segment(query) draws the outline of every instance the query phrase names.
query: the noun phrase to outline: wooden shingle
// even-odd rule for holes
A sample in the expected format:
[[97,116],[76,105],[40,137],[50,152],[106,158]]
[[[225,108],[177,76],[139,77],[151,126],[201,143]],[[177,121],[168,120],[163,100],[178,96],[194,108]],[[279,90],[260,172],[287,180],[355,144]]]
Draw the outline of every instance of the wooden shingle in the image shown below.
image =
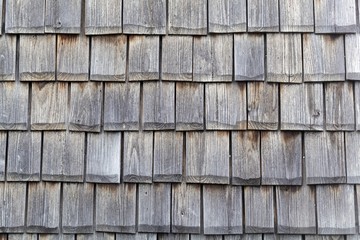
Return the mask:
[[153,184],[138,184],[139,190],[139,198],[138,221],[138,232],[163,232],[167,233],[170,232],[170,214],[171,206],[170,208],[171,200],[171,184],[159,183]]
[[183,183],[179,184],[174,184],[172,190],[172,233],[200,233],[200,229],[201,221],[200,217],[201,205],[201,186],[197,184],[190,184]]
[[278,102],[279,94],[279,86],[275,83],[253,82],[247,82],[247,99],[248,121],[248,129],[273,130],[278,129],[279,119],[279,100]]
[[345,37],[345,43],[346,67],[346,80],[360,80],[360,33],[356,33],[358,34],[346,34]]
[[57,35],[57,80],[62,81],[87,81],[89,77],[88,75],[89,71],[89,50],[90,42],[88,37],[83,36],[61,35]]
[[122,0],[106,0],[108,1],[100,0],[85,0],[85,34],[89,35],[93,35],[114,34],[122,33]]
[[20,38],[19,69],[20,79],[22,81],[48,81],[55,80],[56,50],[56,35],[21,35]]
[[69,129],[73,131],[80,131],[99,132],[101,123],[101,112],[103,95],[102,91],[103,91],[101,83],[87,82],[85,83],[71,83],[71,98],[70,102],[69,125]]
[[246,24],[247,20],[246,9],[246,0],[208,0],[208,15],[209,33],[223,33],[242,32],[246,32],[247,25]]
[[0,63],[0,80],[3,81],[15,81],[16,56],[16,43],[17,41],[16,36],[6,35],[2,35],[4,36],[0,36],[0,52],[1,56]]
[[344,81],[345,79],[344,40],[343,36],[323,35],[307,34],[303,34],[303,48],[304,78],[304,82],[317,82],[340,81]]
[[261,132],[261,153],[262,185],[302,185],[302,136],[300,132],[268,132]]
[[154,153],[153,182],[181,182],[182,178],[183,166],[183,133],[178,132],[166,131],[158,131],[154,133]]
[[133,35],[129,37],[129,45],[128,76],[129,80],[132,81],[155,80],[159,80],[160,50],[160,37],[156,36],[135,36]]
[[105,83],[104,111],[104,131],[130,130],[135,130],[139,129],[140,100],[140,83]]
[[168,3],[168,34],[191,35],[207,35],[207,0],[199,0],[195,1],[191,0],[170,0]]
[[190,83],[180,82],[176,84],[176,130],[181,131],[202,130],[204,127],[204,85],[201,83]]
[[274,227],[274,204],[273,187],[269,186],[264,186],[260,187],[244,187],[245,220],[244,218],[245,226],[245,233],[273,233],[275,228]]
[[359,130],[360,130],[360,83],[356,82],[354,84],[354,101],[355,109],[356,129]]
[[243,232],[242,205],[242,188],[239,186],[226,186],[226,187],[219,185],[203,185],[203,196],[204,218],[204,234],[240,234]]
[[233,77],[233,68],[232,70],[233,62],[233,36],[229,34],[224,34],[222,35],[212,35],[200,37],[195,37],[194,39],[193,66],[193,81],[202,82],[231,82]]
[[303,174],[306,176],[306,184],[323,184],[346,183],[345,153],[344,138],[344,132],[321,132],[317,133],[313,132],[307,132],[304,134],[305,150],[305,162],[306,173]]
[[231,145],[232,159],[232,185],[260,185],[261,176],[260,165],[260,132],[254,131],[232,131],[231,139],[232,147]]
[[40,34],[44,33],[45,0],[6,0],[6,4],[5,32],[12,34]]
[[162,39],[162,53],[161,70],[162,68],[161,77],[162,80],[181,81],[192,81],[193,61],[193,37],[189,36],[164,36]]
[[91,234],[77,234],[76,237],[77,240],[115,240],[115,234],[113,233],[99,232],[95,232]]
[[[263,239],[262,234],[244,234],[240,235],[224,235],[224,240],[261,240]],[[265,236],[268,234],[264,235]]]
[[133,0],[129,1],[123,1],[123,33],[128,34],[166,34],[166,0]]
[[65,1],[51,0],[46,0],[46,4],[45,27],[45,32],[48,33],[76,34],[79,34],[81,30],[80,27],[81,26],[82,0],[69,0]]
[[277,219],[277,225],[278,233],[283,234],[316,234],[316,230],[315,205],[315,187],[310,187],[305,185],[300,187],[291,186],[291,187],[276,187]]
[[86,133],[68,132],[59,131],[53,132],[49,131],[44,133],[43,137],[42,168],[42,180],[49,181],[64,181],[79,182],[83,181],[84,169],[85,134]]
[[314,5],[313,0],[279,0],[280,8],[280,32],[314,32]]
[[193,240],[222,240],[223,238],[223,236],[221,235],[203,235],[201,234],[197,235],[193,235],[192,233],[191,238]]
[[[7,145],[8,137],[6,132],[2,131],[0,133],[0,181],[4,181],[5,179],[5,174],[6,168],[5,170],[6,164],[6,159]],[[11,154],[11,150],[9,153]]]
[[0,130],[26,130],[28,127],[28,111],[29,103],[28,105],[29,93],[29,86],[27,83],[11,82],[0,82]]
[[[8,234],[7,238],[2,238],[2,240],[38,240],[38,234],[34,234],[20,233],[10,233],[12,234]],[[50,238],[39,238],[42,240],[47,240]],[[61,237],[55,239],[59,239],[63,240],[63,238],[59,238]],[[50,234],[51,235],[57,236],[58,235]],[[67,238],[66,240],[68,240]]]
[[61,183],[39,182],[41,183],[30,183],[28,187],[27,212],[27,232],[40,233],[55,233],[59,232],[60,212],[60,193]]
[[354,185],[328,185],[320,186],[316,186],[317,214],[317,218],[318,234],[356,234],[355,221],[355,202]]
[[152,183],[153,155],[153,132],[124,132],[124,148],[123,171],[123,182],[131,182]]
[[153,233],[137,233],[135,234],[116,234],[116,239],[127,240],[157,240],[157,234]]
[[271,82],[298,83],[302,83],[302,43],[301,34],[267,34],[266,48],[267,50],[267,76],[266,81]]
[[247,5],[248,14],[247,12],[248,20],[248,32],[279,32],[279,13],[278,0],[270,0],[266,1],[260,0],[248,0]]
[[193,183],[202,183],[225,184],[229,184],[229,133],[225,131],[214,131],[210,132],[186,132],[186,182]]
[[234,83],[223,83],[205,84],[205,111],[206,129],[217,130],[235,130],[246,129],[247,125],[246,92],[246,83],[232,82]]
[[112,183],[120,183],[120,178],[121,136],[121,132],[103,132],[101,133],[90,133],[87,135],[86,174],[86,182]]
[[0,205],[0,232],[22,233],[25,229],[25,222],[26,200],[26,183],[8,183],[0,182],[0,198],[2,202]]
[[142,108],[143,116],[143,130],[164,130],[175,129],[175,82],[162,82],[158,81],[156,82],[147,82],[143,83],[143,104]]
[[345,135],[345,141],[346,163],[346,174],[347,180],[346,182],[350,184],[359,184],[360,182],[360,132],[346,132]]
[[112,36],[96,36],[92,37],[91,48],[91,59],[90,80],[101,81],[125,81],[126,65],[127,43],[127,37],[124,35],[120,35],[116,36],[110,35]]
[[94,185],[89,183],[63,183],[62,196],[62,233],[93,233],[93,223]]
[[326,130],[334,131],[343,130],[355,130],[354,95],[353,84],[350,82],[344,82],[342,83],[326,83],[325,88],[326,124]]
[[7,164],[7,177],[6,175],[8,181],[40,181],[41,148],[42,140],[41,132],[32,132],[16,131],[12,131],[8,133],[8,141]]
[[[38,238],[34,239],[35,240],[75,240],[75,235],[71,234],[40,234],[39,233]],[[36,235],[35,233],[34,235]]]
[[324,96],[323,85],[320,83],[305,83],[303,84],[281,84],[280,86],[281,130],[301,130],[305,131],[309,130],[313,131],[324,130]]
[[[305,240],[345,240],[345,236],[343,235],[305,235]],[[351,239],[349,238],[355,235],[346,235],[347,239]]]
[[234,55],[235,77],[235,81],[263,81],[265,78],[265,41],[264,35],[260,34],[234,34]]
[[31,108],[31,130],[65,130],[67,126],[68,118],[68,99],[69,101],[68,92],[68,83],[46,83],[41,82],[37,83],[32,83]]
[[157,235],[158,239],[159,240],[189,240],[190,238],[189,234],[159,234]]
[[315,33],[351,33],[356,32],[356,0],[314,0],[315,20]]
[[136,217],[136,184],[122,184],[118,185],[112,184],[113,185],[105,184],[100,184],[96,186],[96,231],[115,232],[120,232],[135,233]]

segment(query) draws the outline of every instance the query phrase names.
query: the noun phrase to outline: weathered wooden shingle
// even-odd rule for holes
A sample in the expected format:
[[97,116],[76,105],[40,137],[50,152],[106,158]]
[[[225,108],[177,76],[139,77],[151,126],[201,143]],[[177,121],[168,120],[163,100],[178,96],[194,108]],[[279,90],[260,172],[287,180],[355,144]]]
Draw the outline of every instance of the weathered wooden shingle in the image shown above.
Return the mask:
[[45,0],[34,0],[30,1],[26,0],[6,0],[6,5],[5,32],[13,34],[39,34],[44,33],[44,26],[45,4]]
[[301,130],[306,131],[310,130],[312,131],[316,130],[316,131],[324,129],[324,96],[323,85],[320,83],[306,83],[302,84],[280,84],[280,101],[281,115],[281,130]]
[[261,132],[261,154],[262,184],[267,185],[302,185],[302,134],[299,132],[285,132],[277,131],[275,132]]
[[248,28],[248,32],[279,32],[279,13],[278,0],[269,0],[265,1],[261,0],[248,0],[247,4]]
[[89,71],[89,38],[84,36],[58,35],[57,38],[57,80],[64,81],[87,81],[89,77],[88,75]]
[[260,34],[234,34],[234,55],[235,77],[235,81],[263,81],[265,78],[265,44],[264,35]]
[[62,202],[62,229],[63,233],[92,233],[93,229],[94,191],[94,185],[89,183],[63,183]]
[[314,32],[314,5],[313,0],[279,0],[280,8],[280,32]]
[[61,183],[39,182],[41,183],[30,183],[28,187],[27,206],[27,232],[40,233],[55,233],[59,232],[60,212],[60,191]]
[[303,48],[304,78],[304,82],[313,82],[344,81],[345,79],[344,40],[343,36],[326,35],[304,34],[303,37]]
[[162,68],[161,77],[162,80],[181,81],[192,81],[193,61],[193,37],[189,36],[164,36],[162,39],[162,53],[161,70]]
[[127,43],[127,37],[124,35],[119,35],[115,36],[111,35],[112,36],[96,36],[92,37],[91,48],[91,61],[90,80],[101,81],[125,81],[126,65]]
[[123,1],[123,32],[126,34],[166,34],[166,0],[133,0],[129,1]]
[[81,26],[82,0],[68,0],[64,1],[52,0],[46,0],[46,4],[45,27],[45,32],[48,33],[76,34],[79,34],[81,30],[80,27]]
[[204,218],[204,234],[240,234],[243,232],[242,205],[242,188],[239,186],[226,186],[226,187],[219,185],[203,185],[203,196]]
[[356,33],[358,34],[346,34],[345,37],[345,41],[346,61],[346,80],[360,80],[360,33]]
[[158,239],[159,240],[189,240],[190,238],[189,234],[164,234],[162,233],[157,235]]
[[194,235],[192,233],[191,238],[193,240],[222,240],[223,238],[223,236],[221,235],[202,235],[204,234]]
[[315,193],[315,187],[311,187],[304,185],[305,186],[297,187],[292,186],[290,187],[276,187],[277,219],[277,227],[278,233],[283,234],[316,234],[317,229],[316,226]]
[[41,132],[30,132],[16,131],[12,131],[8,133],[8,141],[7,164],[7,177],[6,175],[8,181],[39,181],[40,179],[41,148],[42,140]]
[[359,184],[360,182],[360,132],[346,132],[345,135],[345,141],[346,163],[346,171],[347,183],[354,184],[354,183]]
[[198,37],[194,37],[193,70],[193,81],[204,82],[231,82],[233,77],[233,68],[232,70],[233,62],[233,36],[229,34],[222,35],[213,35]]
[[135,233],[136,221],[136,184],[125,184],[115,185],[100,184],[96,186],[96,231],[115,232],[122,232]]
[[201,208],[201,186],[197,184],[190,184],[183,183],[179,184],[174,184],[172,191],[172,233],[200,233],[201,218],[200,214]]
[[155,80],[159,80],[160,52],[160,37],[156,36],[135,36],[133,35],[129,37],[129,44],[128,77],[130,81]]
[[[305,240],[345,240],[345,236],[343,235],[305,235]],[[346,235],[347,239],[352,239],[349,237],[355,236],[357,235]]]
[[279,94],[279,86],[275,83],[251,82],[247,83],[247,99],[248,121],[248,129],[274,130],[278,129],[279,115],[279,100],[278,102]]
[[165,131],[159,132],[154,132],[154,164],[153,171],[154,169],[153,177],[153,181],[160,182],[181,182],[182,178],[183,166],[183,134],[179,132]]
[[186,83],[182,82],[180,83],[176,83],[176,130],[181,131],[202,130],[204,127],[204,85],[201,83]]
[[213,131],[211,132],[186,132],[186,182],[195,183],[229,184],[229,133],[225,131]]
[[354,96],[355,94],[354,98],[355,112],[356,118],[355,116],[356,122],[356,129],[359,130],[360,130],[360,83],[356,82],[354,84],[354,92],[355,90]]
[[71,83],[71,99],[70,104],[69,125],[69,129],[73,131],[81,131],[98,132],[100,131],[101,113],[103,94],[102,84],[93,82],[88,82],[84,83]]
[[[224,239],[227,240],[261,240],[263,239],[262,234],[243,234],[241,235],[224,235]],[[269,234],[265,234],[264,237],[267,235]]]
[[113,233],[99,232],[95,232],[91,234],[77,234],[76,237],[77,240],[115,240],[115,234]]
[[76,181],[78,182],[83,181],[84,169],[85,134],[85,133],[70,132],[60,131],[54,132],[48,131],[50,132],[44,132],[43,139],[43,146],[42,169],[42,180],[49,181]]
[[223,83],[205,84],[205,109],[206,129],[217,130],[235,130],[246,129],[247,125],[246,87],[246,83],[232,82],[234,83]]
[[85,0],[85,34],[90,35],[116,34],[121,33],[122,31],[122,0],[109,0],[105,1],[101,0]]
[[252,131],[232,131],[231,136],[232,168],[232,185],[260,185],[261,176],[260,165],[260,132]]
[[16,43],[17,41],[16,36],[6,35],[2,35],[4,36],[0,36],[0,52],[1,56],[0,61],[0,80],[3,81],[14,81],[15,79],[16,57]]
[[344,132],[321,132],[317,133],[313,132],[307,132],[304,134],[305,150],[305,165],[306,171],[305,175],[307,184],[323,184],[346,183],[345,153],[344,138]]
[[31,130],[65,130],[67,126],[68,116],[68,99],[69,101],[68,92],[68,83],[48,83],[41,82],[37,83],[32,83],[31,108]]
[[108,131],[127,130],[135,130],[139,129],[140,100],[140,83],[105,83],[104,111],[104,130]]
[[171,184],[161,183],[157,183],[153,184],[138,184],[139,190],[139,198],[138,221],[138,231],[141,232],[166,232],[166,233],[170,232],[170,228],[171,198]]
[[355,202],[354,185],[326,185],[324,186],[316,186],[317,216],[318,234],[356,234],[355,221]]
[[157,234],[153,233],[137,233],[135,234],[116,234],[116,239],[127,240],[157,240]]
[[56,35],[20,35],[19,66],[20,81],[48,81],[55,80],[56,42]]
[[[33,239],[35,240],[75,240],[75,235],[71,234],[40,234],[39,233],[38,238]],[[32,234],[34,235],[36,236],[36,234]]]
[[[12,233],[4,236],[6,237],[4,238],[0,238],[0,239],[5,240],[38,240],[38,234],[34,234],[20,233]],[[39,238],[42,240],[46,239],[47,240],[50,238]],[[56,239],[60,239],[62,240],[62,238],[58,237],[60,238],[56,238]],[[53,235],[55,234],[51,234],[49,235]],[[57,236],[56,234],[55,236]]]
[[260,187],[244,187],[244,196],[245,214],[245,233],[274,233],[274,204],[273,187],[269,186],[264,186]]
[[301,34],[267,34],[266,48],[267,50],[267,76],[266,80],[269,82],[277,82],[302,83],[302,43]]
[[166,82],[158,81],[156,82],[147,82],[143,83],[143,110],[142,108],[143,116],[143,130],[164,130],[175,129],[175,82]]
[[[4,181],[5,180],[6,162],[7,147],[8,137],[6,132],[5,131],[1,131],[0,134],[0,181]],[[9,153],[11,154],[10,150],[11,150],[10,148]],[[9,142],[10,144],[10,141]]]
[[315,33],[347,33],[356,32],[356,0],[314,0],[315,18]]
[[168,3],[168,34],[193,35],[207,35],[207,0],[199,0],[195,1],[191,0],[170,0]]
[[86,174],[86,182],[112,183],[120,183],[121,140],[121,132],[103,132],[101,133],[89,133],[87,136],[87,147]]
[[13,82],[0,82],[0,130],[26,130],[28,126],[28,108],[29,90],[29,86],[27,83]]
[[354,95],[353,84],[350,82],[343,82],[341,83],[326,83],[325,88],[326,124],[326,130],[338,131],[339,130],[355,130]]
[[135,182],[150,183],[152,182],[153,156],[153,132],[124,132],[124,148],[123,171],[123,182]]
[[242,32],[246,32],[246,28],[247,28],[246,24],[247,20],[246,9],[246,0],[208,0],[208,15],[209,33],[223,33]]
[[25,222],[26,200],[26,183],[8,183],[0,182],[0,197],[2,204],[0,204],[0,232],[22,233],[25,229]]

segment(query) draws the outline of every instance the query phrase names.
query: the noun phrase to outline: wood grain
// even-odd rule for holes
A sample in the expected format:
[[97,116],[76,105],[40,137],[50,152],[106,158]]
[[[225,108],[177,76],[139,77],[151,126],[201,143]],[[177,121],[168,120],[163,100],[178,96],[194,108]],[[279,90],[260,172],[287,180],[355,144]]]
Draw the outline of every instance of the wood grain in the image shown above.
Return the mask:
[[[5,170],[7,158],[6,154],[7,150],[7,146],[8,137],[6,132],[0,132],[0,169],[0,179],[1,181],[5,181],[5,174],[6,168]],[[9,147],[8,147],[11,150],[10,146]],[[9,150],[10,154],[11,154],[11,151],[10,152]],[[9,143],[11,143],[10,140]],[[10,163],[9,165],[11,165]]]
[[158,240],[189,240],[190,238],[189,234],[165,234],[161,233],[163,234],[158,234],[157,236]]
[[68,118],[68,83],[63,83],[59,82],[55,83],[46,83],[43,82],[39,83],[32,83],[31,108],[31,130],[65,130],[67,126]]
[[[62,234],[58,233],[60,234],[40,234],[39,233],[38,238],[33,239],[35,240],[75,240],[75,235],[71,234]],[[32,234],[34,235],[36,236],[36,234]],[[15,240],[18,238],[14,239]]]
[[[2,240],[38,240],[38,234],[34,234],[20,233],[12,233],[7,235],[7,238],[2,238]],[[41,240],[46,239],[46,240],[51,238],[46,238],[42,237]],[[53,234],[52,234],[48,234],[52,236],[58,236]],[[55,239],[65,239],[60,237],[58,238]],[[44,234],[40,234],[41,237]]]
[[266,1],[260,0],[248,0],[247,4],[248,26],[248,32],[279,32],[279,13],[278,0],[270,0]]
[[356,129],[359,130],[360,130],[360,83],[356,82],[354,82],[354,101],[355,109]]
[[16,43],[17,41],[16,36],[8,35],[2,35],[4,36],[0,36],[0,51],[1,55],[0,62],[0,80],[3,81],[15,81],[16,56]]
[[359,165],[360,159],[360,132],[346,132],[345,135],[345,140],[346,162],[346,173],[347,181],[345,181],[349,184],[356,184],[360,183],[360,163]]
[[116,239],[127,240],[157,240],[157,234],[155,233],[137,233],[135,234],[116,234]]
[[115,234],[113,233],[99,232],[95,232],[91,234],[77,234],[76,237],[77,240],[115,240]]
[[360,80],[360,33],[356,33],[358,34],[346,34],[345,37],[345,41],[346,69],[346,80]]
[[314,5],[313,0],[279,0],[280,8],[280,32],[314,32]]

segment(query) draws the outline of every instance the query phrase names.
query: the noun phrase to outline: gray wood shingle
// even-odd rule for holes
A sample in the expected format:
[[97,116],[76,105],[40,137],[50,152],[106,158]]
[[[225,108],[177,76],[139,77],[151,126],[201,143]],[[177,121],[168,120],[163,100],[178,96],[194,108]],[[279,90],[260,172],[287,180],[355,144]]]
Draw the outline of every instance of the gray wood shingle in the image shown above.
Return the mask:
[[356,129],[359,130],[360,130],[360,83],[356,82],[354,84],[354,101],[355,109]]
[[190,238],[189,234],[159,234],[157,235],[158,239],[159,240],[189,240]]
[[[0,181],[4,181],[5,180],[6,162],[7,143],[8,139],[7,132],[3,131],[1,131],[0,134]],[[11,155],[11,152],[10,153]]]
[[247,4],[248,28],[248,32],[279,32],[279,13],[278,0],[270,0],[266,1],[260,0],[248,0]]
[[346,69],[346,80],[360,80],[360,33],[356,33],[358,34],[346,34],[345,37],[345,41]]
[[157,240],[157,234],[151,233],[137,233],[135,234],[116,234],[116,239],[127,240]]
[[346,163],[346,174],[347,180],[346,182],[350,184],[359,184],[360,182],[360,132],[346,132],[345,135],[345,141]]
[[94,35],[115,34],[122,33],[122,0],[106,0],[108,1],[100,0],[85,0],[85,34],[90,35]]
[[313,0],[279,0],[280,8],[280,32],[314,32],[314,5]]
[[[13,234],[8,234],[7,239],[6,236],[0,239],[3,240],[38,240],[38,234],[34,234],[20,233],[11,233]],[[59,238],[55,238],[57,239],[61,239],[60,236]],[[39,238],[42,239],[42,240],[47,238]]]
[[3,81],[14,81],[15,79],[16,57],[16,45],[17,41],[16,36],[8,35],[2,35],[4,36],[0,36],[0,53],[2,57],[1,56],[0,63],[0,80]]
[[[39,234],[38,238],[37,238],[33,240],[75,240],[75,235],[71,234]],[[37,235],[35,234],[34,234],[35,236]]]
[[96,233],[88,234],[77,234],[76,237],[77,240],[115,240],[115,235],[114,233],[98,232],[94,232]]

